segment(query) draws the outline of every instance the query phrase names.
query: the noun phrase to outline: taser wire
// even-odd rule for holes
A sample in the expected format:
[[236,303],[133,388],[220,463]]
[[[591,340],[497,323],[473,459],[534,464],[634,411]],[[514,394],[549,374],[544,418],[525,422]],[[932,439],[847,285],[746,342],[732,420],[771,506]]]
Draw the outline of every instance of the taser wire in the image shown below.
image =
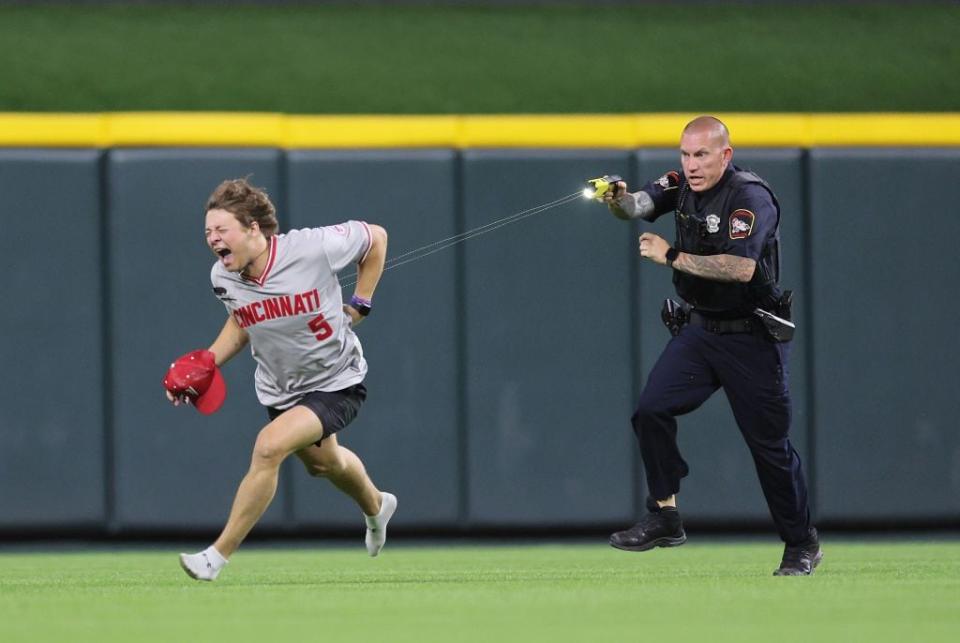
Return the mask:
[[[428,244],[394,257],[385,262],[384,271],[415,261],[422,259],[430,255],[491,231],[582,198],[582,192],[578,191],[552,201],[527,209],[456,235]],[[352,273],[341,286],[347,288],[356,284],[358,273]]]

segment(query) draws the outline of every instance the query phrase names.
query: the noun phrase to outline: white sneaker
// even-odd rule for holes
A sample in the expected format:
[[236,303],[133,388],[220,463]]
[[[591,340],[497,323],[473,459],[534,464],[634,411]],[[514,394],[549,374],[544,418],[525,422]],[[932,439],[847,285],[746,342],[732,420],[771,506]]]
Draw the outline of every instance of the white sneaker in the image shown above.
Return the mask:
[[212,581],[215,580],[222,568],[226,565],[228,561],[222,557],[214,547],[210,546],[204,551],[194,554],[189,554],[181,553],[179,557],[181,567],[190,577],[196,580]]
[[397,499],[392,493],[381,492],[381,508],[379,512],[376,516],[371,516],[365,515],[365,519],[367,527],[365,538],[365,542],[368,553],[372,557],[376,557],[385,544],[387,531],[387,525],[395,511],[397,506]]

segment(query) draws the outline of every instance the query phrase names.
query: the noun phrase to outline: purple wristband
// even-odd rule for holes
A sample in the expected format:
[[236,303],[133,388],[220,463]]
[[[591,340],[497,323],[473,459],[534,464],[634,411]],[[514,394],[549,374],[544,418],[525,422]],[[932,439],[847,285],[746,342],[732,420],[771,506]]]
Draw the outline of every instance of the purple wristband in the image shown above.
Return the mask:
[[353,295],[350,301],[350,305],[357,310],[360,315],[365,317],[369,314],[372,308],[372,300],[361,297],[357,295]]

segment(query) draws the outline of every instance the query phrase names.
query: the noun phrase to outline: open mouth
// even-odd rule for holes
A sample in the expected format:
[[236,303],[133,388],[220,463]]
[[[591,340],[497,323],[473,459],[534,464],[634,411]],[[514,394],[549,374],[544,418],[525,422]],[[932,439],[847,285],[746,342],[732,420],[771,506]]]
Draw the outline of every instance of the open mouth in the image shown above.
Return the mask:
[[230,259],[232,256],[232,251],[228,248],[224,247],[224,248],[215,249],[214,251],[221,259],[224,264],[229,263]]

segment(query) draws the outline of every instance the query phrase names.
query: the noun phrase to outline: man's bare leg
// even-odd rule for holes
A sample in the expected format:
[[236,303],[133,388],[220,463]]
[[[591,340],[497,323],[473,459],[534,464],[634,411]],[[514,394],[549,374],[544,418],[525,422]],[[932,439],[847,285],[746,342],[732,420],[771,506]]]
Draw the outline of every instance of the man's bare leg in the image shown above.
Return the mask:
[[328,478],[335,486],[356,501],[364,514],[367,527],[365,542],[368,552],[372,556],[377,556],[386,541],[386,527],[397,506],[397,498],[391,494],[379,491],[369,477],[362,462],[357,455],[348,449],[339,445],[335,434],[323,439],[320,446],[313,445],[300,450],[297,454],[311,475]]
[[312,445],[300,450],[296,453],[311,476],[328,478],[337,488],[352,498],[366,515],[376,515],[381,509],[381,493],[371,481],[361,460],[350,450],[338,444],[336,435],[331,435],[323,440],[320,446]]
[[227,523],[214,545],[218,552],[227,559],[233,554],[268,507],[276,492],[280,466],[287,456],[320,439],[323,431],[322,424],[313,412],[303,407],[296,406],[285,412],[261,430],[254,447],[250,468],[239,486]]
[[280,465],[286,457],[319,439],[323,431],[322,425],[314,413],[304,407],[294,407],[279,416],[260,431],[255,444],[249,470],[240,484],[226,525],[214,545],[197,554],[180,554],[180,565],[193,579],[210,581],[214,580],[229,558],[233,554],[268,507],[276,492]]

